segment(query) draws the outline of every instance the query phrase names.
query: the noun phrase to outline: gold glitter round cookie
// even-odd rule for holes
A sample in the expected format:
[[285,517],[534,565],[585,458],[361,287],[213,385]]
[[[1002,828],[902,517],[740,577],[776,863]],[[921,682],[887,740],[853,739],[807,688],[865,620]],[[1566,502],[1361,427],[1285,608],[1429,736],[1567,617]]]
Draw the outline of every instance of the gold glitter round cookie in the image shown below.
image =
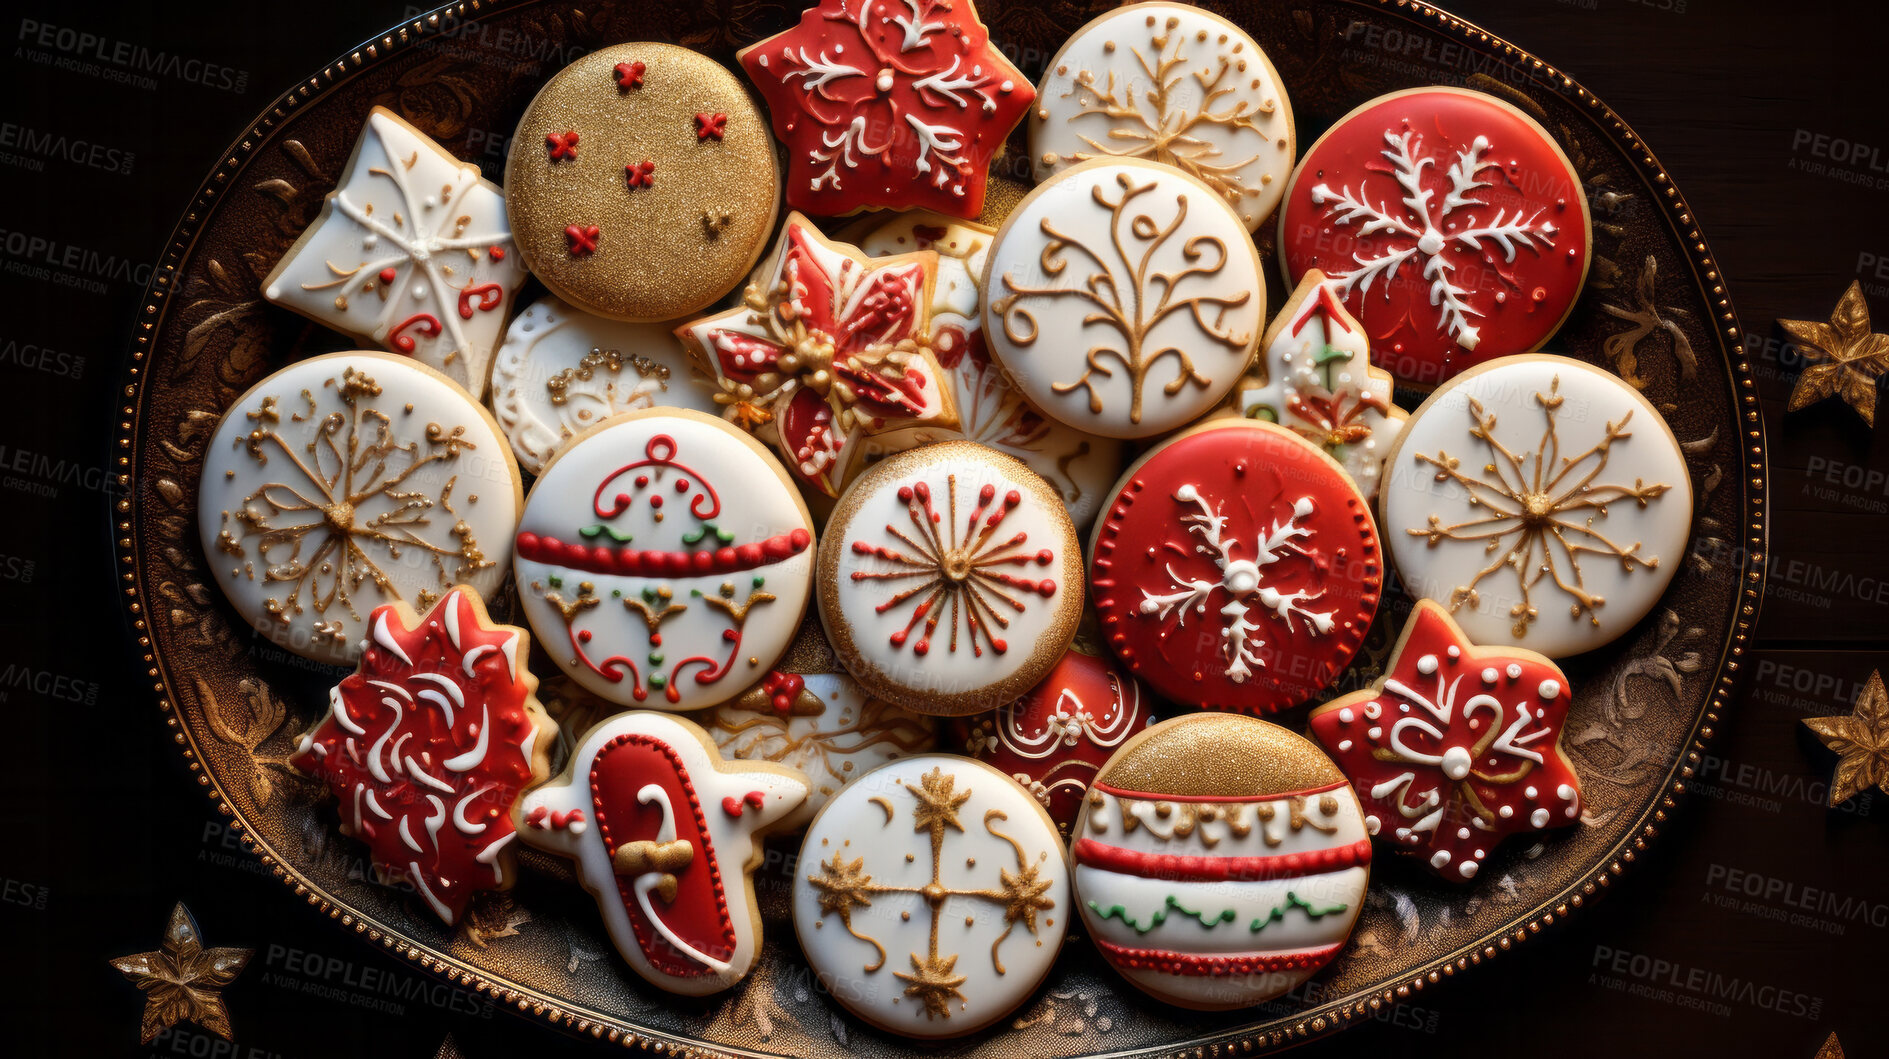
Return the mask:
[[531,270],[558,296],[600,316],[639,322],[665,320],[698,312],[741,282],[755,263],[772,230],[780,195],[778,167],[767,122],[737,77],[709,57],[674,45],[644,42],[608,47],[578,59],[545,84],[520,120],[507,162],[505,187],[514,240]]
[[1083,606],[1083,566],[1075,532],[1061,494],[1019,460],[974,442],[951,440],[891,456],[860,475],[841,498],[821,537],[816,566],[819,611],[834,651],[845,668],[873,695],[915,712],[951,716],[993,709],[1027,692],[1061,659],[1071,643]]

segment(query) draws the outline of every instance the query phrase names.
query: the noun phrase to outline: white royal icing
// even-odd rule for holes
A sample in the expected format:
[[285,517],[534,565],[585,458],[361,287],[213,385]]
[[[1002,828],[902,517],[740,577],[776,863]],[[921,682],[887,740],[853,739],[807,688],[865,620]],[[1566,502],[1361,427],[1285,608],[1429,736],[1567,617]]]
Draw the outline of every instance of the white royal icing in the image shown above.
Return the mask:
[[512,242],[502,190],[481,177],[479,167],[459,160],[385,108],[374,108],[336,189],[328,196],[317,219],[280,260],[263,283],[265,298],[389,351],[412,356],[440,370],[477,397],[483,393],[492,353],[502,334],[512,298],[528,275]]

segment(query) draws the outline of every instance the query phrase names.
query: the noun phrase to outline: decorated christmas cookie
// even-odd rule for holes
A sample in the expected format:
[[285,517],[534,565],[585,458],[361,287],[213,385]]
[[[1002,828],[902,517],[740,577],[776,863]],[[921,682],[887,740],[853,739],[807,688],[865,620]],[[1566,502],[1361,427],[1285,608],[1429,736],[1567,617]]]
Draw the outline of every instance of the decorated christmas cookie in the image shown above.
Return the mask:
[[818,0],[792,29],[743,49],[736,57],[769,104],[775,133],[785,145],[790,168],[785,193],[789,207],[821,215],[842,215],[867,207],[930,209],[957,217],[976,218],[982,209],[988,164],[1035,97],[1031,85],[993,45],[970,0]]
[[1600,647],[1626,632],[1656,604],[1683,558],[1694,505],[1683,453],[1659,412],[1635,389],[1604,370],[1568,358],[1534,355],[1501,359],[1460,375],[1424,402],[1389,455],[1379,502],[1386,543],[1410,594],[1443,603],[1476,643],[1521,645],[1558,659]]
[[1315,269],[1308,272],[1270,326],[1261,344],[1261,364],[1236,388],[1235,407],[1245,417],[1281,424],[1317,445],[1342,464],[1368,499],[1376,494],[1385,455],[1408,416],[1392,403],[1393,379],[1389,373],[1370,364],[1370,346],[1360,324],[1346,312],[1323,274]]
[[1170,700],[1203,707],[1265,714],[1307,701],[1341,672],[1359,647],[1375,613],[1382,576],[1378,539],[1365,499],[1340,465],[1299,435],[1269,423],[1222,418],[1181,433],[1154,448],[1124,475],[1093,532],[1091,577],[1104,637],[1126,667]]
[[780,193],[775,154],[765,120],[737,78],[709,57],[674,45],[640,42],[604,48],[580,57],[548,80],[522,116],[507,161],[505,185],[519,248],[534,274],[566,302],[602,316],[629,321],[664,321],[695,313],[738,285],[759,256],[773,228]]
[[511,559],[511,533],[523,501],[517,464],[491,416],[445,376],[408,358],[373,352],[346,352],[301,360],[269,376],[233,403],[206,448],[197,517],[210,573],[247,624],[282,647],[317,661],[346,665],[358,659],[376,607],[402,600],[426,610],[457,583],[487,597],[500,586]]
[[1058,495],[1044,480],[1010,457],[970,442],[935,444],[893,456],[861,475],[829,518],[819,551],[819,611],[838,658],[870,693],[918,712],[947,716],[992,709],[1023,694],[1048,673],[1070,646],[1083,603],[1081,558],[1073,527]]
[[688,996],[714,993],[738,983],[756,963],[762,938],[751,873],[762,857],[758,834],[775,829],[803,802],[809,790],[805,778],[793,770],[766,763],[724,762],[705,733],[689,721],[646,711],[631,711],[611,717],[585,733],[560,778],[526,795],[513,810],[516,829],[528,844],[575,860],[579,881],[597,900],[607,928],[620,953],[638,974],[663,989]]
[[534,476],[570,438],[620,412],[659,406],[684,407],[719,414],[712,385],[700,376],[668,324],[634,324],[605,319],[573,308],[552,296],[528,306],[513,322],[492,364],[491,405],[523,468]]
[[475,592],[456,587],[422,619],[403,601],[376,608],[359,669],[331,691],[329,713],[301,739],[289,765],[323,782],[338,796],[342,833],[369,844],[379,878],[408,883],[446,924],[455,924],[479,891],[511,888],[515,880],[511,807],[525,788],[545,780],[557,728],[534,696],[538,680],[527,669],[529,642],[522,629],[492,623]]
[[1091,162],[1064,172],[1031,193],[1007,218],[990,253],[985,280],[987,342],[1027,400],[1046,413],[1081,430],[1136,439],[1166,433],[1204,415],[1228,393],[1250,361],[1264,318],[1264,286],[1254,245],[1238,215],[1206,186],[1168,166],[1131,159]]
[[809,962],[834,999],[867,1022],[911,1038],[940,1038],[972,1033],[1009,1014],[1035,991],[1055,961],[1071,916],[1063,844],[1040,804],[988,765],[952,755],[925,755],[889,763],[841,790],[811,823],[800,852],[792,899],[795,927]]
[[1342,949],[1359,915],[1367,888],[1371,850],[1365,817],[1344,776],[1313,743],[1282,727],[1251,718],[1222,714],[1194,714],[1164,722],[1130,739],[1102,769],[1088,795],[1071,844],[1072,881],[1084,924],[1104,958],[1130,982],[1161,1001],[1211,1011],[1249,1006],[1284,994],[1317,972]]
[[477,397],[483,392],[493,350],[499,341],[514,294],[527,277],[524,265],[514,250],[502,191],[386,108],[375,107],[335,188],[327,197],[318,218],[285,253],[262,283],[266,299],[377,347],[414,358],[437,369]]
[[890,760],[931,751],[936,744],[937,722],[931,717],[912,713],[868,695],[837,663],[816,618],[810,615],[789,651],[761,681],[736,698],[701,715],[699,719],[725,756],[732,759],[768,761],[801,770],[813,785],[808,799],[782,826],[788,829],[803,827],[840,787]]
[[1578,174],[1553,138],[1522,111],[1494,97],[1458,88],[1430,87],[1392,93],[1362,105],[1344,117],[1307,151],[1290,183],[1280,215],[1279,256],[1290,283],[1314,268],[1322,270],[1370,338],[1374,359],[1407,384],[1431,388],[1467,367],[1496,356],[1536,350],[1559,328],[1583,286],[1592,249],[1589,210]]
[[983,336],[982,281],[994,229],[924,213],[904,213],[879,224],[860,237],[860,250],[875,258],[927,249],[938,254],[938,279],[932,302],[931,341],[952,396],[959,423],[956,429],[920,427],[876,438],[875,448],[912,446],[953,439],[971,440],[1017,457],[1061,492],[1076,526],[1087,527],[1121,467],[1122,442],[1082,433],[1033,409],[991,359]]
[[929,331],[937,256],[928,250],[870,262],[856,248],[828,240],[803,216],[791,214],[772,258],[747,288],[740,307],[681,326],[676,332],[715,378],[724,418],[777,445],[790,472],[817,494],[835,498],[859,465],[869,436],[907,426],[955,427],[958,422]]
[[1174,166],[1201,181],[1232,206],[1249,229],[1256,229],[1278,206],[1293,164],[1295,139],[1291,109],[1278,75],[1255,41],[1233,23],[1187,3],[1147,3],[1124,6],[1099,16],[1075,33],[1050,63],[1039,91],[1031,127],[1031,149],[1038,181],[1046,180],[1061,169],[1093,158],[1136,157]]
[[964,752],[1004,771],[1033,794],[1065,833],[1073,825],[1095,772],[1126,739],[1153,722],[1152,699],[1136,679],[1118,671],[1109,660],[1073,647],[1045,678],[1021,698],[994,711],[952,720],[952,736]]
[[517,579],[524,610],[540,643],[559,666],[591,691],[621,705],[676,710],[705,708],[732,698],[761,679],[790,643],[805,611],[814,560],[811,520],[796,491],[758,443],[714,417],[683,409],[648,409],[624,414],[579,436],[547,466],[533,489],[517,531]]
[[1571,699],[1564,674],[1546,657],[1524,649],[1475,647],[1439,604],[1426,600],[1418,602],[1394,651],[1386,676],[1372,686],[1315,708],[1309,718],[1310,732],[1334,757],[1365,804],[1365,825],[1376,838],[1422,858],[1435,874],[1457,883],[1475,877],[1492,850],[1507,836],[1575,824],[1581,813],[1580,781],[1560,742]]

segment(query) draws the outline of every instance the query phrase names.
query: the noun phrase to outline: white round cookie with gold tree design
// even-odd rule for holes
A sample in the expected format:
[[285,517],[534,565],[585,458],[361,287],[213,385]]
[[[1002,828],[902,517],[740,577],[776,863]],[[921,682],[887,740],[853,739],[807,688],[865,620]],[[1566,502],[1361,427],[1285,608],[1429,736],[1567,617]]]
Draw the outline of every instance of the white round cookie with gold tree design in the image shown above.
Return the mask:
[[523,499],[517,464],[491,416],[446,376],[412,359],[374,352],[344,352],[301,360],[267,377],[231,404],[205,451],[198,515],[202,542],[213,578],[245,621],[276,644],[305,657],[339,665],[359,660],[373,609],[399,600],[425,612],[457,583],[489,598],[502,582],[511,558],[511,535]]
[[1068,871],[1056,826],[1033,797],[990,765],[954,755],[932,754],[903,759],[875,770],[837,792],[809,827],[800,852],[792,899],[794,924],[810,965],[836,1001],[874,1025],[915,1038],[953,1037],[974,1032],[1006,1016],[1031,995],[1053,965],[1071,917]]
[[1474,643],[1488,645],[1513,644],[1557,659],[1595,649],[1621,636],[1654,607],[1685,556],[1694,502],[1683,452],[1661,415],[1638,391],[1607,371],[1570,358],[1528,353],[1491,361],[1456,376],[1417,408],[1388,459],[1379,501],[1382,537],[1410,594],[1445,605]]

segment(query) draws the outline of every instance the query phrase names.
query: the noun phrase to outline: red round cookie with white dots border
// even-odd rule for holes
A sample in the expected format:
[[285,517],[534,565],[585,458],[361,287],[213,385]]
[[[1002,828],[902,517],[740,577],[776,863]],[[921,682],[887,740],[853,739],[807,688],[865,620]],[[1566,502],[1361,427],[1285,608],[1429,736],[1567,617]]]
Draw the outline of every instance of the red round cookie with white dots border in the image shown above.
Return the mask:
[[1429,389],[1468,367],[1498,356],[1535,351],[1560,327],[1582,289],[1591,257],[1591,216],[1579,175],[1550,134],[1523,112],[1491,95],[1455,88],[1422,88],[1393,93],[1365,103],[1340,120],[1306,152],[1293,176],[1280,212],[1279,252],[1288,282],[1296,283],[1309,269],[1321,269],[1370,337],[1373,360],[1404,384]]
[[1201,707],[1265,714],[1309,700],[1340,673],[1356,652],[1376,612],[1382,581],[1381,546],[1365,501],[1340,464],[1284,427],[1253,421],[1218,419],[1177,435],[1147,453],[1120,480],[1094,532],[1090,577],[1105,640],[1127,668],[1172,701]]

